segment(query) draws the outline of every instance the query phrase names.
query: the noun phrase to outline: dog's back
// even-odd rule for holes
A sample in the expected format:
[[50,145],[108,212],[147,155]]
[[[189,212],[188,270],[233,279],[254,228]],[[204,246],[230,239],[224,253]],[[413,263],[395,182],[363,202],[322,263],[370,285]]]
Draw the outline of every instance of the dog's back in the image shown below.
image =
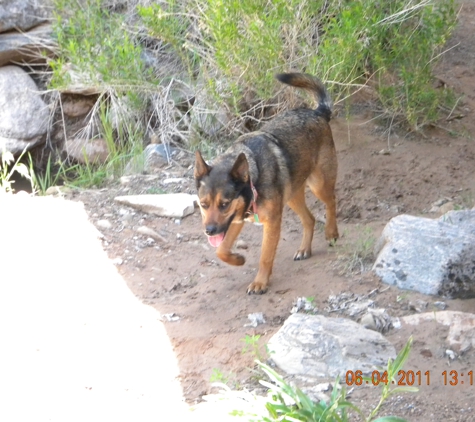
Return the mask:
[[[330,127],[328,123],[331,117],[331,100],[323,84],[316,78],[310,75],[298,73],[290,73],[276,75],[279,81],[288,85],[310,91],[314,94],[318,102],[317,109],[303,108],[292,109],[276,116],[262,127],[259,131],[242,136],[237,140],[256,152],[263,149],[264,153],[253,154],[258,161],[257,166],[266,170],[267,174],[259,174],[257,183],[266,185],[264,190],[272,190],[272,184],[283,193],[282,189],[285,184],[287,188],[284,197],[285,202],[293,191],[303,184],[315,167],[317,161],[335,156],[334,145]],[[331,172],[336,179],[336,160],[330,159]],[[275,186],[276,182],[280,186]]]

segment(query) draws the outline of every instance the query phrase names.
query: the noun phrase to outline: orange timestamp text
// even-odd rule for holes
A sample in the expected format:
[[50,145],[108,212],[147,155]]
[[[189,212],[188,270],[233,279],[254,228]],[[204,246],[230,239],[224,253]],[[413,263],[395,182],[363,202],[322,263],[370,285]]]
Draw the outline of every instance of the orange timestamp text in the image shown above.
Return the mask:
[[[370,376],[364,376],[363,371],[359,370],[354,371],[350,370],[346,372],[345,380],[346,386],[353,386],[370,385],[377,386],[381,384],[393,384],[399,386],[412,386],[431,385],[432,376],[431,371],[427,371],[399,370],[396,377],[389,379],[387,371],[381,372],[376,370],[372,372]],[[463,372],[453,370],[451,371],[444,371],[439,375],[443,384],[448,386],[465,385],[473,385],[473,371]]]

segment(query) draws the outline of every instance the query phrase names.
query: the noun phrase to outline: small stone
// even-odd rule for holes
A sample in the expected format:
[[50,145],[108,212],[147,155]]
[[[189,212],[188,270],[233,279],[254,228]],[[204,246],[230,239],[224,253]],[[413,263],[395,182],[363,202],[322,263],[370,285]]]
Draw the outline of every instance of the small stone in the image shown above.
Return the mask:
[[166,238],[165,238],[154,230],[146,226],[139,226],[136,231],[140,234],[145,235],[143,236],[148,236],[153,239],[160,242],[164,242],[163,243],[167,241]]
[[110,229],[112,228],[112,224],[107,220],[98,220],[96,223],[97,226],[103,229]]
[[239,249],[248,249],[248,245],[247,244],[244,240],[240,239],[236,242],[236,248]]
[[244,327],[254,327],[254,328],[261,324],[263,324],[266,322],[264,316],[262,312],[257,312],[259,313],[252,313],[248,315],[248,319],[250,320],[250,323],[244,325]]
[[165,179],[161,182],[165,185],[174,184],[181,184],[185,182],[187,180],[183,178],[166,178],[168,179]]
[[457,357],[456,356],[455,352],[449,349],[448,348],[445,352],[446,355],[452,360],[453,360]]

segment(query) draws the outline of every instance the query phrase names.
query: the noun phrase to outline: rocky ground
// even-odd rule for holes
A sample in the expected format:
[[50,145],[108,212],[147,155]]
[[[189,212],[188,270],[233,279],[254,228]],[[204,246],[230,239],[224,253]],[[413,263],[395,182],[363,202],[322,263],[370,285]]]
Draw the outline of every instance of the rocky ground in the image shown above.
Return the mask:
[[[292,257],[300,241],[301,228],[296,216],[287,208],[270,289],[264,296],[247,296],[245,290],[257,270],[261,241],[261,228],[249,224],[243,231],[240,245],[247,261],[243,267],[230,267],[218,260],[202,232],[199,211],[181,220],[157,217],[139,212],[115,202],[114,197],[121,195],[170,192],[194,192],[192,154],[181,151],[171,164],[151,174],[134,176],[112,183],[104,189],[73,192],[67,196],[84,203],[91,219],[103,234],[103,246],[132,291],[144,302],[156,308],[163,316],[180,365],[182,386],[188,402],[196,402],[212,390],[211,380],[225,381],[232,386],[252,388],[256,386],[253,360],[258,352],[248,343],[258,335],[259,354],[265,355],[265,343],[281,326],[298,297],[311,297],[320,314],[339,315],[329,307],[328,297],[346,292],[371,296],[377,307],[385,308],[392,317],[433,310],[435,301],[444,301],[449,309],[475,313],[475,299],[453,299],[426,296],[384,285],[370,272],[371,262],[363,262],[357,256],[370,256],[373,245],[384,226],[392,217],[401,213],[437,217],[446,210],[472,208],[475,204],[475,49],[472,38],[475,21],[475,4],[465,2],[458,29],[437,71],[438,78],[462,96],[458,108],[451,118],[421,135],[386,129],[375,122],[370,108],[361,108],[348,119],[340,115],[331,122],[339,157],[339,178],[337,186],[339,230],[342,237],[334,248],[327,247],[320,224],[317,228],[313,245],[313,256],[306,261],[294,262]],[[435,325],[388,331],[387,337],[399,351],[412,333],[415,342],[406,369],[432,373],[429,385],[421,385],[418,394],[399,394],[390,399],[382,412],[396,414],[414,421],[475,421],[473,406],[475,387],[468,382],[456,386],[444,385],[442,374],[444,370],[475,371],[475,352],[471,350],[453,359],[446,353],[446,330]],[[375,404],[379,389],[366,387],[354,387],[350,397],[358,404]],[[310,210],[322,220],[325,211],[310,193],[307,198]],[[263,312],[266,322],[256,327],[249,326],[248,313]],[[153,230],[160,235],[154,238],[143,233],[143,226]]]

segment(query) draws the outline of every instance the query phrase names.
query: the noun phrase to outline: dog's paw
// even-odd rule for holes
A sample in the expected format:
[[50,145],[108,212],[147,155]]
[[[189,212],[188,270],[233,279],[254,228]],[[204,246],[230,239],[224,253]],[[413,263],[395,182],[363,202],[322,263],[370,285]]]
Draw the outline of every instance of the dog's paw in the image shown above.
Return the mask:
[[247,289],[247,294],[251,295],[252,294],[264,294],[267,290],[267,285],[266,283],[258,282],[255,281],[249,285]]
[[230,265],[238,266],[242,266],[245,262],[245,258],[242,255],[234,253],[222,253],[218,250],[217,254],[218,258]]
[[327,241],[328,241],[330,246],[334,246],[335,245],[338,238],[339,238],[339,234],[337,229],[334,229],[330,230],[330,229],[325,231],[325,237]]
[[293,261],[298,261],[303,260],[309,258],[312,254],[310,249],[299,249],[294,255],[293,259],[295,260]]

